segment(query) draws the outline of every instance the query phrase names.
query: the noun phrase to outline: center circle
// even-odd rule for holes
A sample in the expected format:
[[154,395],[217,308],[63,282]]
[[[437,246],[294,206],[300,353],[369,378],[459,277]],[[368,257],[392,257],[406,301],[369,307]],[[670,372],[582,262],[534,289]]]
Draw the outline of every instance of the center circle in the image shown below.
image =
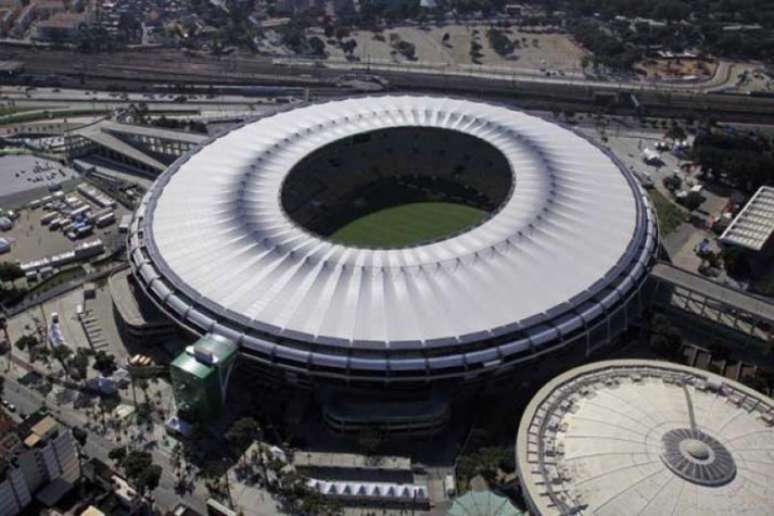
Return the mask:
[[493,145],[478,137],[459,131],[435,127],[399,126],[358,133],[322,146],[305,157],[290,170],[281,187],[281,205],[288,217],[307,232],[325,240],[355,248],[394,249],[418,246],[450,238],[485,222],[499,211],[509,198],[514,186],[513,172],[507,158]]
[[661,459],[665,466],[675,474],[683,479],[696,484],[708,486],[718,486],[730,482],[736,476],[736,467],[734,459],[730,452],[720,441],[701,430],[693,428],[675,428],[664,433],[661,439],[662,443],[662,450]]
[[699,461],[705,461],[709,459],[711,454],[711,451],[705,443],[695,439],[687,439],[681,443],[681,448],[692,458]]

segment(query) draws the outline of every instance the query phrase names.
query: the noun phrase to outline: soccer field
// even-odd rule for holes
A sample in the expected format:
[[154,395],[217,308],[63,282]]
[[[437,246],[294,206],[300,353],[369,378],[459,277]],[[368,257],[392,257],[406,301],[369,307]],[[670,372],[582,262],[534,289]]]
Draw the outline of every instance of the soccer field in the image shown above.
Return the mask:
[[438,239],[461,231],[480,222],[488,216],[486,212],[464,205],[441,202],[425,202],[408,204],[371,213],[344,226],[330,236],[331,241],[351,246],[369,248],[392,248],[410,246]]

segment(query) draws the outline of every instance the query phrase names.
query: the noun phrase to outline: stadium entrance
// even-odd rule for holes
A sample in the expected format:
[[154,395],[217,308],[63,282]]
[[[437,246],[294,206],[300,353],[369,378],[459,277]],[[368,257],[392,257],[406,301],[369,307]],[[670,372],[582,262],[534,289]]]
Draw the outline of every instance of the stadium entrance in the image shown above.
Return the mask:
[[398,248],[421,245],[449,238],[487,221],[509,198],[513,186],[511,168],[505,156],[492,145],[479,138],[453,130],[427,127],[399,127],[362,133],[327,145],[310,154],[290,171],[282,187],[282,205],[287,214],[300,226],[316,236],[352,247],[369,248]]

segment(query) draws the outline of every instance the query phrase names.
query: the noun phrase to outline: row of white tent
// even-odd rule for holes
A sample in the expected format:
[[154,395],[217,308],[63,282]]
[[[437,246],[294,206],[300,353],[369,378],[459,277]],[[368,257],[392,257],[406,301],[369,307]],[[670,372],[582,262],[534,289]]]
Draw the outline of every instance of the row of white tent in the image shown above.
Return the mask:
[[409,484],[345,481],[327,481],[315,479],[309,479],[307,485],[325,496],[346,498],[364,501],[369,500],[426,504],[429,500],[426,486]]

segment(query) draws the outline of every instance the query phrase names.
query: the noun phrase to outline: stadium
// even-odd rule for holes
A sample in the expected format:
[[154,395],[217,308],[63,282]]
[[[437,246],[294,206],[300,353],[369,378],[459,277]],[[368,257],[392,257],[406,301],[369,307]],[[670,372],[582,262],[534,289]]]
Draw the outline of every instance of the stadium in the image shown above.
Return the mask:
[[175,322],[197,335],[216,333],[238,344],[242,357],[256,362],[271,380],[309,387],[320,384],[409,391],[441,383],[458,385],[516,371],[526,361],[572,350],[587,353],[623,332],[642,307],[641,288],[654,261],[658,243],[656,219],[645,194],[632,175],[602,150],[570,130],[500,105],[431,96],[375,96],[310,104],[253,120],[210,140],[178,160],[155,182],[137,210],[129,232],[129,255],[133,272],[144,293]]

